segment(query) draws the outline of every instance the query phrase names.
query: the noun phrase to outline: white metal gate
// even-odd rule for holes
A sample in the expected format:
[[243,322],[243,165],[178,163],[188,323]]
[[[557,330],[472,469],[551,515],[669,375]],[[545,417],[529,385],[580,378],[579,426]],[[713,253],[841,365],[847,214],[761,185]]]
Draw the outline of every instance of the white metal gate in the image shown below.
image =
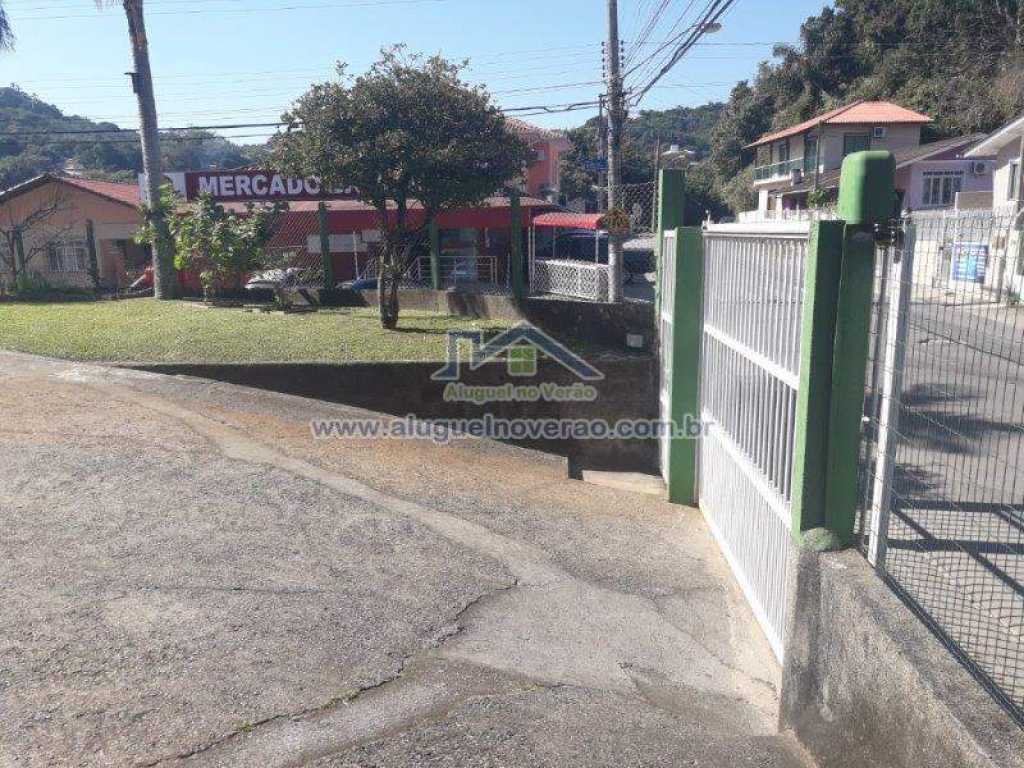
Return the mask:
[[[661,251],[662,256],[659,277],[658,293],[660,304],[658,318],[658,325],[661,354],[660,358],[661,368],[659,396],[659,407],[660,419],[663,424],[671,422],[671,389],[673,330],[673,319],[675,292],[676,264],[676,230],[668,230],[663,233]],[[666,430],[659,435],[660,464],[662,475],[667,484],[669,480],[669,455],[670,437]]]
[[809,223],[802,223],[711,225],[704,233],[704,295],[701,379],[701,418],[707,429],[699,453],[699,504],[708,523],[780,661],[783,655],[794,447],[799,368],[804,267],[808,248]]

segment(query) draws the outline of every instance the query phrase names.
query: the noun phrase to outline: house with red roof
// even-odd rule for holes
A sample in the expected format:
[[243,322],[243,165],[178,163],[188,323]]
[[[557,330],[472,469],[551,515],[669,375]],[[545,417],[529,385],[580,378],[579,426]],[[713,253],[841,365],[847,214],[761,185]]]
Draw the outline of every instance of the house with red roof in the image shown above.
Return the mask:
[[921,146],[921,128],[932,121],[928,116],[889,102],[858,100],[782,130],[766,134],[745,148],[758,153],[754,171],[754,188],[758,195],[758,212],[765,213],[795,208],[805,208],[808,193],[837,177],[843,160],[849,153],[871,149],[889,150],[898,155],[911,153]]
[[[142,221],[139,211],[139,190],[137,185],[88,180],[75,177],[43,174],[0,193],[0,285],[12,284],[17,273],[33,274],[55,287],[88,288],[93,286],[94,277],[104,289],[124,288],[135,274],[140,274],[151,261],[148,249],[135,243],[133,238]],[[95,253],[95,270],[91,264]]]

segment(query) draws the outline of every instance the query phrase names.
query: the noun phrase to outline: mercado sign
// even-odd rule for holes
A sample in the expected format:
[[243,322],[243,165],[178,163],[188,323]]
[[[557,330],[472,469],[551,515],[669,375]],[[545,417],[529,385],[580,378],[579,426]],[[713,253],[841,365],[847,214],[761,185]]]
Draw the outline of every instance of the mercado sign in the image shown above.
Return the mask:
[[352,186],[338,189],[325,189],[317,177],[292,177],[271,171],[257,170],[237,170],[233,171],[197,171],[184,173],[184,193],[186,200],[194,200],[207,193],[217,202],[248,202],[301,200],[358,199],[358,190]]

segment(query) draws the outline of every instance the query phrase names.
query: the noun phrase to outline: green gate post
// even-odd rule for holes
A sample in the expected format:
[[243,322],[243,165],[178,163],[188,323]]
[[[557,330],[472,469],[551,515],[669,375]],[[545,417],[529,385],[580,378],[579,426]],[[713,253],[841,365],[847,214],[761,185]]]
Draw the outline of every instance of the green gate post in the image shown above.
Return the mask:
[[886,222],[895,214],[895,163],[891,152],[869,151],[851,154],[843,161],[838,214],[841,221],[814,224],[805,271],[800,377],[797,408],[792,505],[792,532],[797,541],[815,549],[839,549],[852,544],[857,506],[857,485],[876,248],[873,233],[875,226]]
[[[704,275],[703,232],[697,227],[678,227],[676,231],[676,251],[664,257],[676,259],[675,284],[667,288],[674,291],[671,350],[662,350],[662,355],[670,355],[668,390],[671,420],[678,429],[700,422],[699,390],[701,345],[703,330],[703,281]],[[697,455],[699,443],[695,434],[670,438],[668,449],[668,486],[669,500],[674,503],[693,505],[697,503]]]
[[86,222],[86,241],[88,257],[88,271],[93,284],[93,289],[98,291],[100,286],[100,280],[98,260],[95,238],[95,230],[93,220],[89,219]]
[[525,299],[525,285],[522,252],[522,214],[520,194],[518,190],[512,190],[510,194],[510,266],[512,277],[512,287],[514,299],[518,303]]
[[[661,169],[659,173],[656,230],[654,234],[655,260],[655,272],[660,275],[663,256],[661,240],[664,232],[684,226],[685,200],[685,173],[678,169]],[[657,313],[660,309],[660,281],[656,281],[655,309]]]
[[441,290],[442,284],[440,264],[440,237],[439,226],[435,217],[429,224],[430,258],[431,286],[435,290]]
[[329,218],[326,203],[321,201],[318,207],[319,233],[323,279],[323,290],[332,291],[335,286],[334,274],[330,246]]
[[[843,251],[844,224],[837,221],[823,221],[812,224],[805,268],[801,333],[799,386],[797,395],[791,506],[792,521],[791,530],[795,541],[802,542],[807,531],[826,529],[826,492],[828,441],[836,319]],[[832,548],[828,535],[814,536],[816,547]]]
[[829,429],[828,478],[826,493],[826,527],[837,535],[840,546],[849,546],[853,540],[857,507],[858,470],[865,391],[865,373],[868,356],[876,249],[874,233],[877,225],[887,225],[896,213],[895,162],[893,155],[886,151],[868,151],[851,154],[843,162],[837,215],[845,222],[844,250],[838,298]]

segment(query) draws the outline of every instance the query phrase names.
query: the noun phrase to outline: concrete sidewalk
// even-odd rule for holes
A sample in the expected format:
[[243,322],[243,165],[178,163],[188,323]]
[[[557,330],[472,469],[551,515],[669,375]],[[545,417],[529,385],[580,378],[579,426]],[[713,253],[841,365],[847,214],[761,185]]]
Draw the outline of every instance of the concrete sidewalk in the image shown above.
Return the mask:
[[0,353],[0,505],[5,519],[0,554],[0,766],[617,766],[805,766],[803,752],[775,729],[778,668],[698,513],[646,496],[569,481],[561,461],[481,440],[446,446],[404,441],[313,441],[308,420],[354,416],[353,409],[238,387]]

